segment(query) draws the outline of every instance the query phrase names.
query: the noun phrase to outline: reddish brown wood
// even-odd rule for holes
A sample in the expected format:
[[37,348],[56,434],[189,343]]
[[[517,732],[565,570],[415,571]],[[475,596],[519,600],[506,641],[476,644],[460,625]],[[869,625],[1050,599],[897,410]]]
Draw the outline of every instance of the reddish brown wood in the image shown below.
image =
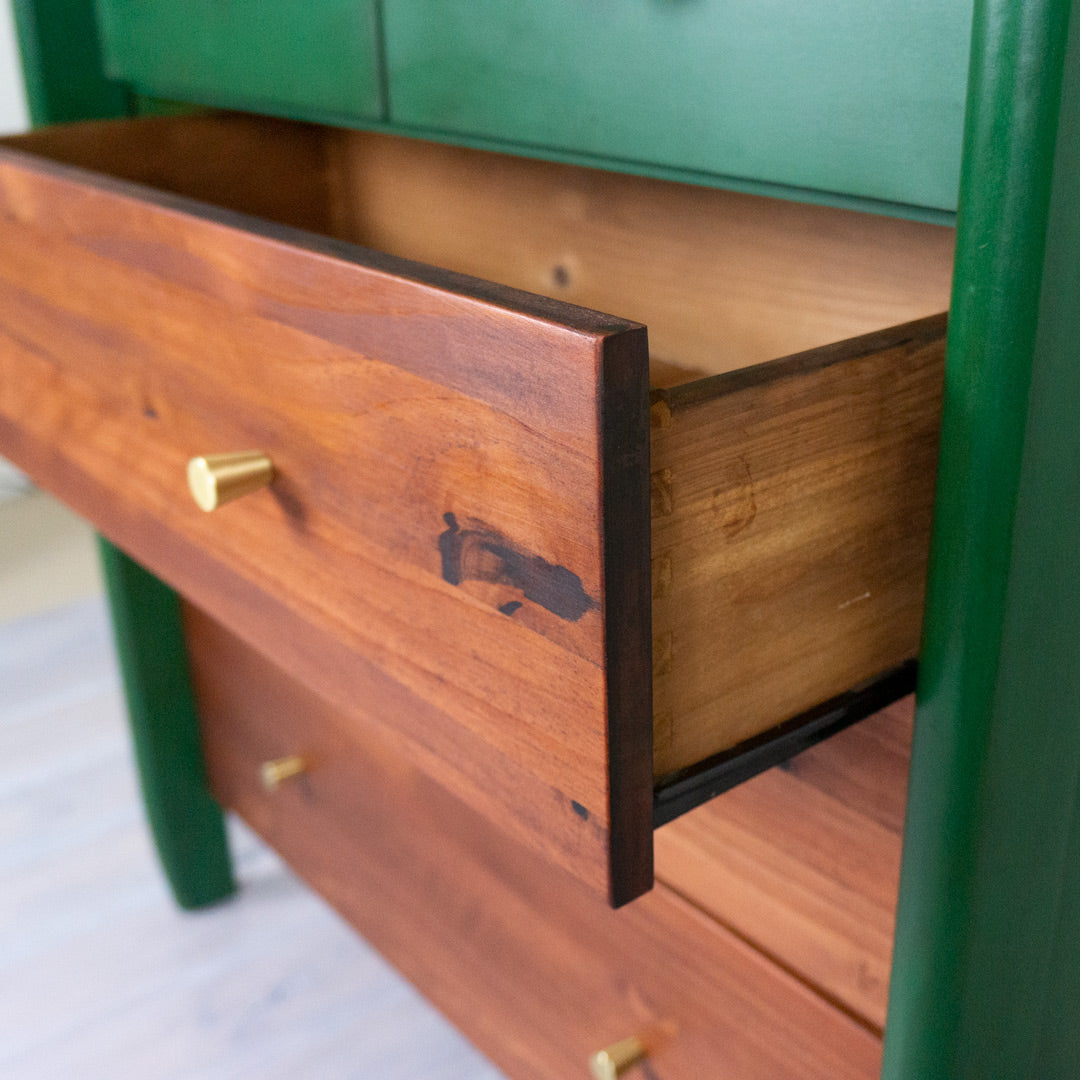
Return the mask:
[[770,770],[656,832],[657,878],[880,1031],[884,1027],[894,927],[913,712],[912,699],[906,699],[796,757],[787,767]]
[[[212,786],[224,803],[236,809],[500,1067],[517,1080],[587,1077],[587,1054],[629,1034],[642,1034],[650,1050],[649,1063],[634,1074],[659,1080],[696,1080],[703,1076],[761,1080],[870,1080],[879,1072],[880,1046],[875,1036],[663,886],[620,911],[612,911],[576,882],[515,843],[408,763],[378,724],[360,727],[197,611],[187,610],[186,622]],[[259,785],[260,762],[295,752],[310,761],[309,771],[269,794]]]
[[[619,904],[651,885],[651,715],[648,682],[647,354],[643,329],[631,323],[196,203],[6,149],[0,158],[0,449],[86,516],[111,540],[342,707],[405,737],[414,760],[472,805]],[[271,455],[277,473],[272,487],[206,516],[185,491],[185,462],[197,454],[257,448]]]

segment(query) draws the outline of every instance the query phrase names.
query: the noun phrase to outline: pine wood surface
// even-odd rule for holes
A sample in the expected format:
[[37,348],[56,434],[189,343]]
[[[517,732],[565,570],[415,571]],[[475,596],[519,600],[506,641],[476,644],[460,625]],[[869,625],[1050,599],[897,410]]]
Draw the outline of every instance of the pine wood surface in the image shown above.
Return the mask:
[[[0,406],[0,447],[136,558],[345,705],[363,700],[412,741],[415,758],[481,809],[620,902],[651,884],[650,715],[647,685],[647,463],[644,334],[632,324],[509,290],[216,212],[5,151],[0,168],[4,236],[0,296],[5,315]],[[276,463],[274,485],[210,517],[196,509],[185,489],[185,462],[197,453],[259,447]],[[604,529],[604,519],[618,513],[624,529]]]
[[[585,1077],[587,1054],[630,1033],[643,1036],[651,1050],[641,1074],[662,1080],[724,1075],[750,1080],[876,1077],[881,1045],[872,1033],[664,885],[619,911],[612,911],[565,874],[553,870],[445,792],[380,740],[375,726],[362,729],[194,608],[185,617],[212,787],[225,804],[236,809],[507,1074],[518,1080]],[[269,794],[259,783],[260,762],[294,752],[307,759],[310,769]]]
[[653,394],[652,491],[654,770],[658,777],[692,765],[917,655],[932,509],[945,343],[945,317],[938,316],[790,358]]
[[878,1031],[884,1029],[899,873],[914,701],[908,698],[730,791],[655,832],[657,878]]

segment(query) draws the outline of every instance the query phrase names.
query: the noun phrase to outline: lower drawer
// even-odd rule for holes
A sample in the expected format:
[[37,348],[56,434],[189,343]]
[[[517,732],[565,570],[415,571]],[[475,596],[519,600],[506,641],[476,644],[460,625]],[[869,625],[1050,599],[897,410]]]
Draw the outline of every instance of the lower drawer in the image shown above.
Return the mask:
[[[894,672],[917,651],[931,505],[944,332],[952,237],[944,228],[382,137],[239,116],[210,115],[49,129],[0,147],[0,450],[83,513],[114,542],[361,724],[405,741],[411,761],[487,818],[620,904],[651,885],[653,821],[715,788],[715,769],[754,758],[772,733],[831,723],[848,690]],[[206,516],[186,493],[187,459],[220,450],[264,450],[275,467],[270,487]]]
[[[393,744],[360,732],[352,721],[195,609],[186,609],[185,621],[211,784],[221,802],[237,811],[513,1080],[587,1077],[589,1054],[631,1035],[642,1039],[649,1057],[638,1075],[659,1080],[692,1080],[703,1075],[754,1080],[868,1080],[878,1075],[881,1046],[876,1036],[664,886],[622,911],[614,912],[574,881],[518,846],[410,765]],[[269,792],[260,779],[264,762],[297,756],[305,768]]]

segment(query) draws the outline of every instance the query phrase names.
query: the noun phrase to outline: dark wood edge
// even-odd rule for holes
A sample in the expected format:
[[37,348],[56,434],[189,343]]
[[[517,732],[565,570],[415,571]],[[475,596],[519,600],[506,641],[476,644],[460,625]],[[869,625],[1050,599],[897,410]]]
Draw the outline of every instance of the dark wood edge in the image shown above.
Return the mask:
[[[154,207],[166,213],[178,213],[318,255],[358,265],[372,271],[464,297],[584,334],[603,336],[640,328],[640,324],[563,301],[394,255],[303,229],[293,227],[137,182],[121,179],[95,170],[50,159],[42,147],[41,132],[0,139],[0,162]],[[189,116],[157,117],[97,121],[102,125],[142,125],[148,128],[216,119],[239,125],[257,122],[245,114],[203,112]],[[300,122],[273,121],[277,123],[300,126]],[[24,150],[20,141],[30,145]]]
[[784,357],[684,383],[668,389],[651,390],[651,402],[664,401],[672,412],[748,388],[787,378],[798,378],[839,363],[849,362],[884,351],[910,346],[912,351],[945,339],[947,324],[946,312]]
[[600,424],[602,451],[605,647],[610,839],[610,903],[617,908],[647,891],[653,886],[652,801],[653,772],[651,566],[651,521],[649,476],[648,345],[644,327],[605,338],[600,359]]
[[900,698],[914,691],[917,673],[917,661],[910,660],[768,731],[753,737],[692,767],[658,779],[653,799],[653,824],[656,829],[765,770],[782,763],[828,737],[871,715]]

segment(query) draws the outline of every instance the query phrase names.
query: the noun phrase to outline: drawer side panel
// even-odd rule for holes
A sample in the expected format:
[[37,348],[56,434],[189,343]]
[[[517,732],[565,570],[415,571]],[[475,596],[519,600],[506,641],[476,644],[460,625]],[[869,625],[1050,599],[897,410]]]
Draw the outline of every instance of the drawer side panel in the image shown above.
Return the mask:
[[653,584],[655,771],[659,778],[689,768],[918,655],[933,497],[944,366],[945,316],[941,315],[654,395],[652,439]]

